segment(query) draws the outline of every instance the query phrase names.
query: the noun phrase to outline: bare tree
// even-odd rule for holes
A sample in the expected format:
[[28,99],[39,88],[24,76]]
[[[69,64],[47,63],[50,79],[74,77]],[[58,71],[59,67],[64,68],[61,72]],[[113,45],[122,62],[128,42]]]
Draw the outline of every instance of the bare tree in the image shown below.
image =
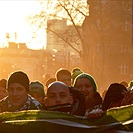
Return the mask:
[[[58,1],[48,0],[47,2],[42,0],[43,1],[40,1],[41,10],[40,13],[33,16],[29,16],[27,20],[33,25],[36,26],[36,30],[41,29],[46,29],[47,31],[52,33],[56,35],[61,39],[74,50],[81,56],[81,50],[79,50],[77,46],[81,45],[81,49],[83,41],[82,38],[82,33],[81,26],[83,22],[85,17],[89,15],[88,5],[87,5],[86,1],[68,0],[56,0]],[[67,27],[60,32],[57,30],[52,29],[51,26],[59,20],[63,20],[63,19],[67,21],[68,25]],[[49,26],[47,26],[47,21],[50,20],[56,20],[51,22],[53,23],[49,23]],[[70,30],[73,29],[73,31]]]

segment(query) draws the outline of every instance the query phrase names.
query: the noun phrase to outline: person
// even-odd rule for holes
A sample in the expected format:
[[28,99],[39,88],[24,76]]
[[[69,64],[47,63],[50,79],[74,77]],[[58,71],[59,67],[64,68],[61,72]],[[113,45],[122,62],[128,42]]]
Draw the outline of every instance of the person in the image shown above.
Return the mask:
[[128,84],[127,90],[128,89],[129,90],[133,90],[133,80],[131,80]]
[[[86,116],[90,117],[92,116],[93,118],[92,114],[92,110],[93,111],[97,109],[100,109],[101,112],[102,104],[102,98],[98,92],[97,91],[97,86],[95,81],[93,77],[87,73],[82,73],[75,78],[73,86],[82,93],[85,97],[86,112],[85,115]],[[91,113],[91,115],[89,116],[89,113]],[[101,117],[101,114],[100,115]]]
[[25,110],[40,110],[42,108],[39,102],[30,96],[28,95],[29,91],[29,79],[27,75],[27,74],[22,71],[16,71],[12,73],[11,73],[8,78],[6,86],[7,86],[7,88],[8,96],[4,98],[0,101],[0,112],[6,112],[4,111],[11,112],[15,112]]
[[48,86],[46,96],[44,100],[45,106],[46,106],[46,110],[56,110],[56,108],[58,112],[58,108],[60,110],[64,110],[64,112],[70,112],[71,108],[72,108],[73,100],[72,95],[71,97],[70,92],[67,85],[62,82],[58,81],[56,81],[52,83]]
[[56,81],[60,81],[64,83],[69,86],[71,86],[71,73],[68,69],[64,68],[61,68],[57,70],[55,74]]
[[47,73],[43,75],[43,78],[42,83],[45,85],[48,79],[51,78],[51,74]]
[[124,85],[127,89],[128,86],[128,83],[125,81],[121,81],[120,84]]
[[67,86],[65,83],[58,81],[54,81],[56,82],[51,83],[48,87],[46,95],[44,102],[45,102],[45,107],[46,105],[45,109],[48,110],[63,112],[80,116],[84,116],[85,112],[85,103],[84,105],[85,100],[84,96],[78,91],[72,87]]
[[43,106],[44,106],[44,96],[45,98],[44,86],[41,82],[36,80],[37,81],[34,81],[30,82],[29,87],[29,94],[33,97]]
[[102,93],[102,100],[104,100],[107,90],[105,89]]
[[102,106],[102,110],[105,111],[111,108],[116,107],[120,107],[121,105],[121,103],[124,97],[123,93],[127,92],[127,90],[125,86],[119,83],[112,83],[108,88],[104,98]]
[[56,81],[56,78],[52,77],[50,78],[46,81],[45,87],[46,86],[48,89],[48,85],[53,82]]
[[7,80],[5,79],[1,79],[0,82],[0,100],[7,96],[6,85]]
[[102,106],[102,110],[95,110],[90,113],[89,116],[91,116],[91,118],[98,118],[102,116],[104,112],[105,111],[106,111],[112,108],[124,106],[128,105],[133,104],[133,95],[132,91],[128,90],[127,89],[125,86],[119,83],[112,83],[107,90],[106,95],[105,93],[105,98],[104,98]]
[[71,73],[72,85],[75,79],[79,74],[83,73],[83,72],[80,68],[77,67],[73,68]]

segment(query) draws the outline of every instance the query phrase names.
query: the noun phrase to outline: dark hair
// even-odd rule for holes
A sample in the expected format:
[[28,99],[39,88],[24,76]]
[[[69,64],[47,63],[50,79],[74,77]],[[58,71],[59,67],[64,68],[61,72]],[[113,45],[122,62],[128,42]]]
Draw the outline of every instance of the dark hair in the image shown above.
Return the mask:
[[112,102],[116,102],[118,100],[122,100],[124,97],[122,94],[123,91],[127,91],[126,87],[124,85],[117,83],[112,83],[109,87],[106,93],[103,103],[103,107],[102,107],[104,111],[108,109],[109,109],[109,107]]

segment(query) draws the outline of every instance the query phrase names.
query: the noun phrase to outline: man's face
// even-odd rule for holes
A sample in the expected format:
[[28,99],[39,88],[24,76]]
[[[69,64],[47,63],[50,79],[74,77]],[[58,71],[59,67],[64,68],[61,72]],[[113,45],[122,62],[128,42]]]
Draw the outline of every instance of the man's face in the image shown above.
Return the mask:
[[58,81],[60,81],[64,83],[69,86],[71,86],[71,75],[64,74],[63,76],[63,74],[58,77]]
[[67,103],[72,104],[73,101],[72,96],[70,96],[69,88],[67,86],[61,85],[54,85],[50,87],[48,91],[47,96],[45,100],[45,101],[46,106],[50,107],[48,106],[53,106],[62,104],[66,104]]
[[13,83],[9,86],[8,91],[9,99],[12,105],[18,107],[23,106],[27,100],[28,96],[28,94],[27,90],[24,88],[25,87],[20,84],[17,83]]

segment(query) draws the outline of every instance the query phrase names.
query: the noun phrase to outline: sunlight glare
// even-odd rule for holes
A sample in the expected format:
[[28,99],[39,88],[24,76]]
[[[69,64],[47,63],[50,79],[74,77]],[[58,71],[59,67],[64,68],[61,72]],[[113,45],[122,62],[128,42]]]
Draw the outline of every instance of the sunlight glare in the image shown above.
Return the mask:
[[[1,18],[0,25],[0,37],[1,39],[0,44],[2,47],[4,42],[5,43],[7,39],[6,38],[6,32],[10,33],[10,41],[15,41],[14,34],[16,31],[17,33],[17,41],[20,42],[27,42],[31,41],[32,37],[32,31],[30,26],[29,28],[29,24],[26,23],[25,20],[27,16],[35,14],[39,12],[40,12],[40,6],[38,1],[36,0],[29,1],[25,1],[19,0],[21,1],[12,0],[10,1],[0,1],[0,20]],[[30,48],[39,48],[43,47],[43,46],[37,45],[37,46],[30,44]],[[44,36],[43,39],[44,41]],[[41,39],[40,37],[39,39]],[[42,44],[44,45],[44,43]]]

